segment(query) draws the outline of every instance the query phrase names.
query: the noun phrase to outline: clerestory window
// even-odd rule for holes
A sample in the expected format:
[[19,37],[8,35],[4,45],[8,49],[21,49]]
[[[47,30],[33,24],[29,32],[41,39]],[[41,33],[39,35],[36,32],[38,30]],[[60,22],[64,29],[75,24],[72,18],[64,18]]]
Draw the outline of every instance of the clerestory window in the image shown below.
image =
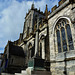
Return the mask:
[[63,19],[62,19],[58,21],[56,25],[55,30],[56,37],[57,39],[56,38],[57,44],[57,46],[56,46],[58,50],[58,53],[70,50],[73,50],[74,49],[72,37],[70,25],[68,21],[69,20]]

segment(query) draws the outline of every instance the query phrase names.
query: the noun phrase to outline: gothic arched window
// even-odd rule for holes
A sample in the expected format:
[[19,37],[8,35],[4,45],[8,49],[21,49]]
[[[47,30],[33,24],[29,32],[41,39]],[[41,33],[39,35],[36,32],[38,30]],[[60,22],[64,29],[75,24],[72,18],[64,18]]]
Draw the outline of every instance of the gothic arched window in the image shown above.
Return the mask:
[[63,51],[64,53],[64,51],[73,50],[74,49],[72,37],[70,25],[68,20],[64,19],[60,19],[57,23],[55,27],[55,31],[57,39],[56,38],[57,42],[57,46],[56,46],[58,50],[59,53]]
[[32,45],[33,44],[29,43],[28,48],[28,59],[32,57],[33,56],[32,53]]
[[40,48],[39,52],[39,56],[43,59],[45,59],[46,55],[45,47],[46,49],[45,42],[45,35],[42,35],[40,39],[40,46],[39,50]]

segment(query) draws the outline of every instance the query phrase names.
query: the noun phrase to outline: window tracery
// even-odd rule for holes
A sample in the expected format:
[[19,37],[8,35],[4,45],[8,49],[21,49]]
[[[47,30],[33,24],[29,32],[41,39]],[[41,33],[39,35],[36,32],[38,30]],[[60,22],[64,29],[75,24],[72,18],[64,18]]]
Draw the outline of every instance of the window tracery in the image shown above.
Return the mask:
[[69,50],[67,49],[72,50],[74,49],[72,37],[70,25],[68,20],[66,19],[60,19],[57,23],[55,27],[55,32],[57,39],[56,38],[57,42],[57,46],[58,52],[59,53],[63,51],[64,53],[64,51],[68,51]]

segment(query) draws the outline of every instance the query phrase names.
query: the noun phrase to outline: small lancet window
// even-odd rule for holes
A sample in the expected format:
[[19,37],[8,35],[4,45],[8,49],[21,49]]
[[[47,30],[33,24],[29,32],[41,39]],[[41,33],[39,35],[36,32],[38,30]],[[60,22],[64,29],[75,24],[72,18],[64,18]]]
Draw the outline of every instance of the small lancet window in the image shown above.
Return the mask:
[[63,47],[63,51],[67,51],[67,46],[65,33],[65,29],[63,27],[61,30],[62,35],[62,39]]
[[61,52],[61,45],[60,34],[59,30],[57,30],[56,34],[57,32],[57,40],[58,48],[58,52]]
[[69,23],[66,27],[68,40],[69,45],[69,49],[72,50],[74,49],[72,37],[70,26]]
[[64,22],[62,22],[63,27],[64,26]]

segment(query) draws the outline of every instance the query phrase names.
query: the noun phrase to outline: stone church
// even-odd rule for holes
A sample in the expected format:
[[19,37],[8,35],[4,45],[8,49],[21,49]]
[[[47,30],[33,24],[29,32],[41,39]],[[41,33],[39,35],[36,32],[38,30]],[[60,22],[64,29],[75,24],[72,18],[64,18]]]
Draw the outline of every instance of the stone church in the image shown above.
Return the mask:
[[[8,52],[11,51],[11,50],[9,50],[9,47],[8,47],[10,43],[8,42],[8,45],[6,46],[4,55],[6,54],[7,55],[6,57],[7,58],[8,54],[10,54],[10,56],[8,57],[10,62],[11,57],[10,56],[11,56],[11,54],[13,55],[14,57],[13,57],[13,62],[12,63],[16,64],[14,62],[16,62],[16,59],[17,59],[18,62],[17,65],[19,63],[19,64],[22,64],[20,65],[20,68],[19,68],[21,72],[22,72],[22,70],[24,70],[24,69],[27,70],[25,71],[26,74],[26,71],[28,71],[28,73],[31,73],[27,75],[34,75],[35,73],[36,75],[40,75],[43,74],[43,75],[75,75],[75,54],[74,54],[75,53],[75,0],[61,0],[58,2],[58,6],[56,5],[51,9],[51,12],[50,11],[48,11],[47,4],[45,10],[44,14],[40,9],[39,10],[37,8],[35,8],[34,4],[32,4],[31,9],[28,11],[28,13],[26,13],[25,22],[24,22],[23,33],[21,33],[19,39],[11,43],[14,45],[13,47],[11,46],[13,49],[12,50],[14,50],[15,47],[14,46],[17,46],[15,50],[16,51],[16,49],[18,49],[18,51],[15,53],[15,55],[14,55],[14,53],[13,54]],[[16,73],[17,71],[15,71],[13,73],[15,72],[15,75],[19,75],[18,73]],[[15,56],[19,56],[15,59]],[[22,73],[20,73],[20,75],[24,75]],[[20,59],[17,59],[18,58],[21,57],[21,60]],[[18,68],[15,68],[15,70]],[[19,50],[21,51],[19,52]],[[19,62],[20,61],[20,63]],[[2,63],[3,64],[3,62]],[[29,68],[29,70],[28,69]]]

